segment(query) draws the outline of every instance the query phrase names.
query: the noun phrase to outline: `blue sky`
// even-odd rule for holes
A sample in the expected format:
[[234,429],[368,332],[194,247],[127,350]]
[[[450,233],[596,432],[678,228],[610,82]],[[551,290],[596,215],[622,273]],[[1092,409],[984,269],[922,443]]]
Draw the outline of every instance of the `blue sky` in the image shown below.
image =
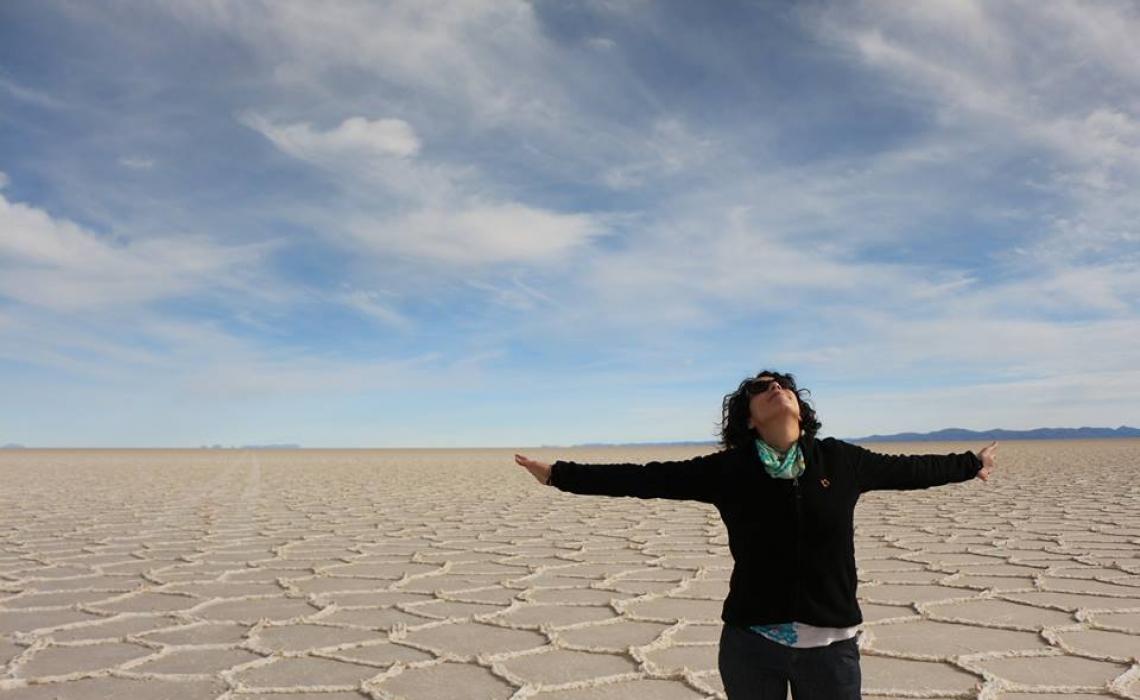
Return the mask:
[[712,439],[723,395],[760,368],[789,370],[811,391],[826,434],[844,436],[932,429],[1140,424],[1140,48],[1140,13],[1132,2],[710,3],[601,0],[521,3],[497,0],[311,3],[306,0],[117,1],[6,0],[0,10],[0,441],[40,446],[181,446],[289,442],[312,446],[467,446]]

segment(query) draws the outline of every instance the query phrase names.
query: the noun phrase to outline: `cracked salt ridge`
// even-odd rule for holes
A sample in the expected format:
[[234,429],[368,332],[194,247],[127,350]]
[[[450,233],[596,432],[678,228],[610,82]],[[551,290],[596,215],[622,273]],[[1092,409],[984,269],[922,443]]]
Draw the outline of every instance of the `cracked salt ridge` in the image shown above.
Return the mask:
[[[167,679],[191,687],[186,674],[133,674],[130,669],[174,657],[179,650],[202,648],[268,654],[262,658],[198,676],[225,683],[227,699],[262,690],[238,677],[288,660],[344,662],[325,671],[365,678],[357,684],[269,685],[274,690],[345,692],[355,689],[378,698],[397,690],[418,697],[441,698],[440,679],[463,677],[463,698],[474,687],[514,698],[605,688],[636,698],[644,683],[659,683],[687,697],[724,697],[714,668],[679,669],[668,654],[709,664],[715,641],[688,643],[677,638],[687,627],[685,612],[668,609],[706,602],[698,617],[715,629],[719,595],[712,591],[728,572],[724,533],[712,513],[702,506],[564,497],[535,489],[524,478],[511,493],[488,493],[477,503],[478,487],[499,479],[509,454],[465,460],[462,472],[447,471],[447,459],[439,459],[440,479],[389,464],[388,472],[404,475],[407,488],[375,489],[373,466],[344,456],[338,479],[305,478],[287,465],[296,455],[278,455],[274,468],[294,480],[294,487],[263,494],[259,465],[247,470],[233,455],[213,480],[214,489],[199,490],[195,511],[166,505],[164,487],[151,490],[161,496],[126,517],[107,519],[104,527],[67,527],[35,522],[0,541],[19,553],[18,563],[0,571],[7,592],[33,579],[17,574],[45,567],[74,577],[134,569],[152,584],[148,591],[188,594],[197,604],[160,613],[181,621],[168,630],[202,628],[196,614],[224,601],[303,600],[315,611],[304,616],[259,622],[259,631],[299,622],[356,630],[360,626],[322,622],[335,614],[396,609],[417,624],[366,626],[377,640],[281,652],[262,648],[248,625],[242,643],[161,646],[161,651],[89,673],[92,677]],[[1048,592],[1049,579],[1084,579],[1112,586],[1130,583],[1137,570],[1140,523],[1119,523],[1128,497],[1094,492],[1061,508],[1038,507],[1018,513],[1027,489],[1010,481],[1001,492],[977,491],[974,505],[992,512],[979,517],[938,492],[870,496],[878,521],[860,516],[857,538],[864,592],[924,593],[900,608],[914,613],[871,621],[864,639],[864,678],[876,678],[877,663],[942,668],[954,678],[982,679],[981,690],[889,685],[890,678],[865,692],[899,698],[999,697],[1006,690],[1128,697],[1140,688],[1136,664],[1102,686],[1019,683],[1020,659],[1068,660],[1095,677],[1117,658],[1113,648],[1100,655],[1064,641],[1067,633],[1123,632],[1127,641],[1138,636],[1132,628],[1098,620],[1130,614],[1128,607],[1084,608],[1070,604],[1013,603],[985,586],[968,587],[970,573],[996,578],[1030,573],[1033,583],[1022,592]],[[979,628],[1038,630],[1050,648],[1039,652],[994,651],[945,655],[873,648],[874,628],[948,619],[932,611],[991,599],[1035,611],[1043,618],[1076,607],[1071,619],[1038,625],[963,618],[963,623]],[[364,607],[338,607],[334,591],[308,593],[292,581],[329,580],[331,589],[364,585],[373,577],[353,575],[338,583],[333,569],[370,563],[435,565],[400,578],[376,577],[376,592],[410,596],[403,588],[419,579],[440,584],[450,573],[482,585],[427,587],[427,599]],[[545,642],[527,649],[464,654],[438,640],[418,650],[406,637],[418,630],[469,628],[522,630]],[[566,625],[536,625],[506,620],[504,613],[537,608],[526,599],[561,591],[585,591],[601,600],[553,603],[551,609],[611,610],[613,618]],[[633,671],[553,682],[558,663],[538,664],[551,654],[574,651],[635,666]],[[292,596],[204,596],[177,590],[177,584],[200,584],[199,593],[218,583],[277,569],[294,575],[266,577]],[[110,614],[94,605],[92,621],[14,630],[23,648],[18,666],[53,649],[97,644],[63,644],[51,638],[52,629],[89,626],[139,613]],[[562,640],[565,634],[637,624],[655,626],[635,645],[575,644]],[[1065,582],[1064,602],[1126,601],[1129,591],[1090,585],[1091,591]],[[496,604],[503,609],[433,620],[428,607],[475,600]],[[639,592],[612,589],[647,569],[661,571],[659,584]],[[121,535],[136,521],[167,521],[149,535]],[[408,496],[415,509],[400,513],[401,502],[391,502],[391,518],[376,515],[393,495]],[[458,564],[482,561],[503,566],[497,571],[463,570]],[[383,645],[420,655],[418,660],[392,660]],[[909,581],[890,574],[907,571],[940,575]],[[544,575],[561,576],[566,585],[536,586]],[[1006,679],[993,672],[993,661],[1011,663]],[[4,683],[24,683],[9,664]],[[47,618],[67,606],[32,609]],[[149,480],[177,478],[179,474],[149,473]],[[470,479],[481,466],[493,480]],[[137,642],[151,633],[122,637],[120,642]],[[332,496],[320,491],[330,483],[341,488]],[[115,600],[138,600],[146,588]],[[244,488],[230,490],[235,477],[246,481]],[[39,532],[16,543],[18,532]],[[1128,540],[1101,537],[1107,530]],[[1091,543],[1113,546],[1080,546],[1085,535]],[[353,488],[366,496],[352,502]],[[366,658],[380,649],[382,660]],[[1083,576],[1064,576],[1079,567]],[[181,536],[192,527],[196,538]],[[193,480],[183,493],[195,493]],[[1007,586],[1001,595],[1019,593]],[[217,471],[218,462],[202,468]],[[74,498],[90,497],[83,489]]]

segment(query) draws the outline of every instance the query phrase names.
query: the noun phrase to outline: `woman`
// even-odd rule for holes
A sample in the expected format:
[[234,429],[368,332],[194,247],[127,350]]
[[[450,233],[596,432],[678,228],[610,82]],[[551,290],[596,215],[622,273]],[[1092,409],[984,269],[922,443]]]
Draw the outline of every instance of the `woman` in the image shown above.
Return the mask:
[[853,513],[859,494],[876,489],[918,489],[977,478],[987,479],[994,465],[996,441],[974,454],[887,456],[833,438],[815,439],[820,423],[791,374],[766,371],[746,380],[724,399],[721,432],[723,451],[683,461],[604,465],[557,461],[550,465],[517,454],[514,459],[541,482],[571,493],[697,500],[715,505],[726,526],[734,565],[723,610],[718,666],[729,699],[785,700],[789,682],[795,700],[844,700],[861,698],[859,656],[856,640],[862,617],[856,598]]

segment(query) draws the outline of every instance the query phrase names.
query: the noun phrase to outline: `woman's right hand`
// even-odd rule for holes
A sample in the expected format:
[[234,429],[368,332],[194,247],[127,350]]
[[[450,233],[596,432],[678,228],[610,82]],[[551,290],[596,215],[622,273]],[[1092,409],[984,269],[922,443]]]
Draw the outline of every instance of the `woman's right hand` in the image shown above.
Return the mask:
[[515,462],[527,469],[539,482],[545,485],[548,484],[552,469],[550,464],[531,459],[525,456],[519,454],[515,454]]

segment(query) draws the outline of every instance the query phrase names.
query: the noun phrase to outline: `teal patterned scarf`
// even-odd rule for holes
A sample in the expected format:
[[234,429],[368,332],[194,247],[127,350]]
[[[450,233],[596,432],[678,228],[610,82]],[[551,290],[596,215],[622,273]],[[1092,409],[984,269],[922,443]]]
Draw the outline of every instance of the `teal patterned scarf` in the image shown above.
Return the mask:
[[775,450],[761,439],[755,440],[758,453],[767,473],[773,478],[786,479],[792,479],[801,476],[806,468],[799,442],[794,443],[793,447],[781,458]]

